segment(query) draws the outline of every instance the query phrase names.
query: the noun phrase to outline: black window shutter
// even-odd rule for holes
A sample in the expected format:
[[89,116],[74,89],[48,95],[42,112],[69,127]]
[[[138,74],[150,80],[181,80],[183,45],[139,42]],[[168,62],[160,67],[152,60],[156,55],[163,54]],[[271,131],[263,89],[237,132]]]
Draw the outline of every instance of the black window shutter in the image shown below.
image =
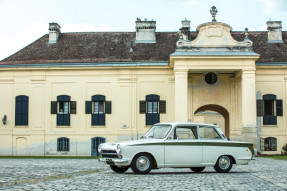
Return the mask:
[[146,101],[140,101],[140,114],[145,114],[146,112]]
[[16,96],[15,113],[15,125],[28,125],[28,112],[29,102],[29,98],[30,97],[21,95],[22,96]]
[[276,116],[283,116],[283,103],[282,102],[284,101],[280,100],[276,100]]
[[153,125],[154,124],[153,121],[153,114],[151,113],[146,113],[146,125]]
[[91,116],[91,120],[92,126],[98,125],[96,124],[98,120],[97,117],[98,119],[98,114],[92,114]]
[[257,100],[257,116],[263,116],[264,114],[263,106],[264,102],[263,100]]
[[70,104],[70,114],[76,114],[76,101],[71,101]]
[[92,114],[92,125],[97,126],[104,126],[105,124],[105,114]]
[[28,125],[28,100],[24,101],[22,103],[22,125]]
[[262,96],[263,98],[263,100],[276,100],[276,95],[270,94],[266,94]]
[[68,126],[70,126],[70,114],[62,114],[63,116],[63,125]]
[[51,114],[57,114],[57,101],[51,101]]
[[98,120],[97,125],[104,126],[105,124],[105,114],[98,114]]
[[95,95],[93,96],[92,97],[92,101],[98,101],[96,102],[105,101],[105,96],[103,95]]
[[63,126],[64,124],[64,119],[63,115],[65,114],[57,114],[57,126]]
[[16,101],[15,112],[15,123],[16,127],[17,125],[21,125],[22,117],[22,102],[17,99],[19,97],[16,97]]
[[276,116],[266,115],[268,116],[263,116],[263,125],[277,125],[277,116]]
[[151,115],[153,115],[153,124],[159,123],[160,121],[160,114],[159,113],[155,113]]
[[166,113],[166,101],[165,100],[161,100],[159,103],[159,113]]
[[112,112],[112,108],[111,101],[106,101],[105,104],[105,113],[107,114],[111,114]]
[[92,114],[92,101],[86,101],[85,104],[85,114]]

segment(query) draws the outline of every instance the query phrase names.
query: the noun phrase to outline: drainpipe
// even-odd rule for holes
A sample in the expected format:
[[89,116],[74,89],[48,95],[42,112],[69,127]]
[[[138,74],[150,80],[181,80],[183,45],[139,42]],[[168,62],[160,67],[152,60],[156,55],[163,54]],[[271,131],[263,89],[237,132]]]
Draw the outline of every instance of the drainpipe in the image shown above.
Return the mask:
[[[261,147],[261,116],[257,116],[257,152],[260,154],[262,154]],[[257,100],[260,100],[261,98],[261,91],[258,91],[256,97]]]

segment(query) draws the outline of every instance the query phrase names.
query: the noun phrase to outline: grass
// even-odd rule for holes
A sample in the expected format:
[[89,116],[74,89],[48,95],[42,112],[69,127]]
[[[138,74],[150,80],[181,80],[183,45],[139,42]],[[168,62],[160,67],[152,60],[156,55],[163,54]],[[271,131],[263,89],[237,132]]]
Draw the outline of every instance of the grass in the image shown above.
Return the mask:
[[96,156],[0,156],[0,158],[18,159],[97,159],[100,157]]
[[263,156],[260,156],[264,158],[269,158],[279,160],[286,160],[287,162],[287,155],[267,155]]

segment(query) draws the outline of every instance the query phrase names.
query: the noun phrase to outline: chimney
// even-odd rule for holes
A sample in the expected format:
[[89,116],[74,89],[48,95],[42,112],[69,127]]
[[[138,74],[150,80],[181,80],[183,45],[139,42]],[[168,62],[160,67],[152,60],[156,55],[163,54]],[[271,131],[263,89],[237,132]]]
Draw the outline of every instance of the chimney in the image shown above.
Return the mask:
[[49,23],[49,42],[47,43],[57,43],[60,32],[61,27],[60,26],[58,23]]
[[192,21],[188,20],[184,19],[186,20],[181,21],[182,25],[182,27],[178,30],[180,30],[183,36],[183,40],[189,40],[191,39],[190,34],[190,22]]
[[142,21],[138,18],[137,17],[136,26],[136,39],[135,43],[156,43],[155,28],[156,30],[156,21],[147,21],[146,19],[143,21]]
[[268,38],[268,42],[271,43],[283,43],[282,38],[282,30],[281,32],[282,26],[282,21],[267,21]]

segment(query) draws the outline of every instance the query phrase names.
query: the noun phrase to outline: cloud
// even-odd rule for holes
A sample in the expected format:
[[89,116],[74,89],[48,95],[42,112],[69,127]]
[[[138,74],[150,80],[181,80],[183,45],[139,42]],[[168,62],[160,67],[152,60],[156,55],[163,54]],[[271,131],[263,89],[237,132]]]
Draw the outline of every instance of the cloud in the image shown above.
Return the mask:
[[184,2],[184,5],[190,6],[195,5],[197,4],[197,0],[188,0]]
[[286,12],[287,8],[287,5],[286,0],[255,0],[264,4],[264,10],[263,8],[264,13],[269,14],[275,13],[278,12]]

